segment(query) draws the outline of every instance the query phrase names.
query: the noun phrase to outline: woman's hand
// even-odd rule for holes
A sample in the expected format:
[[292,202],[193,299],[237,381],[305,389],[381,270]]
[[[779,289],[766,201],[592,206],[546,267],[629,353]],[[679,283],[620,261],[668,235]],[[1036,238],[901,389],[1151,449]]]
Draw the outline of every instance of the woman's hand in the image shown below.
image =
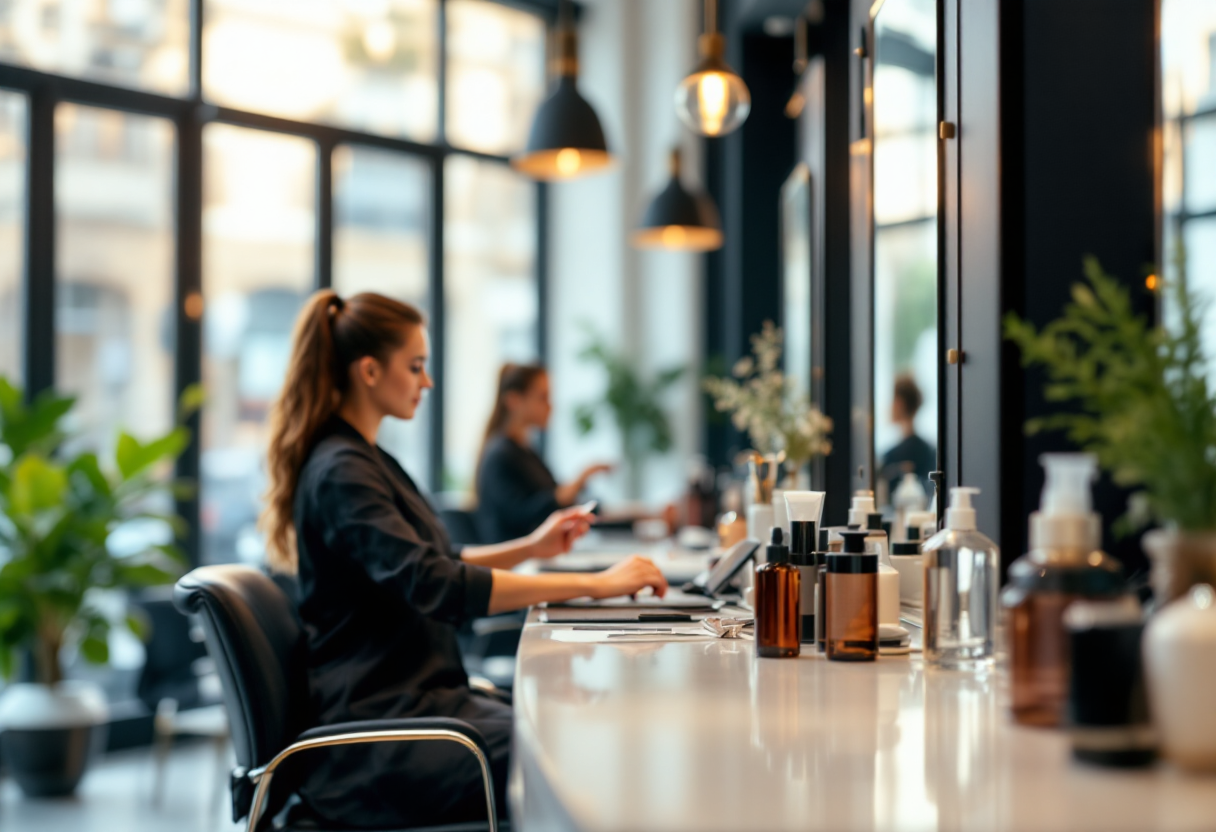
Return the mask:
[[613,465],[600,463],[591,465],[584,469],[578,477],[570,482],[558,486],[555,490],[555,496],[559,505],[569,505],[573,504],[585,487],[588,480],[598,474],[613,471]]
[[652,588],[657,596],[664,597],[669,585],[660,570],[650,559],[638,555],[634,555],[604,571],[592,576],[590,596],[594,598],[605,598],[634,594],[647,587]]
[[578,478],[578,481],[585,485],[588,480],[597,474],[608,473],[614,470],[614,465],[605,463],[597,463],[589,466],[584,469]]
[[545,521],[529,538],[529,556],[537,558],[550,558],[569,552],[574,542],[588,531],[594,519],[594,515],[580,507],[575,507],[554,512]]

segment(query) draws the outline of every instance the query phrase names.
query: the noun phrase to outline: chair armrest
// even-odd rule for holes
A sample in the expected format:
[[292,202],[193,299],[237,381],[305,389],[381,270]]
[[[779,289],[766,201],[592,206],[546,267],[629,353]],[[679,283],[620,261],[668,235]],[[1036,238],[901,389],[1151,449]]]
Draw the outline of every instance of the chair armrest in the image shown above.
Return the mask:
[[426,731],[447,730],[459,733],[475,744],[488,759],[490,753],[486,740],[478,728],[463,720],[446,717],[415,717],[405,718],[355,721],[314,727],[300,734],[293,745],[310,740],[326,739],[345,734],[365,734],[374,732],[397,731]]
[[286,759],[299,752],[341,745],[363,744],[381,742],[448,741],[463,745],[475,755],[481,768],[487,803],[489,832],[498,832],[493,779],[489,761],[489,750],[483,735],[476,727],[462,720],[443,717],[419,717],[412,718],[357,721],[321,726],[305,731],[289,746],[281,751],[266,765],[248,772],[245,777],[256,786],[249,812],[248,832],[256,830],[274,772]]

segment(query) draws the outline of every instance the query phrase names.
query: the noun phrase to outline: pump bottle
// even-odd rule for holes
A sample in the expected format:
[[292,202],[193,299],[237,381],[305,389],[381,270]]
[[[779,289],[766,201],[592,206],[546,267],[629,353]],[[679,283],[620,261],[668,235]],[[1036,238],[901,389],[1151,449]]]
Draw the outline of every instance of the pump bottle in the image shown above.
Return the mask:
[[784,543],[782,528],[776,525],[772,530],[771,542],[766,551],[766,562],[757,568],[755,574],[755,640],[758,656],[763,657],[797,657],[800,652],[801,633],[800,586],[800,573],[798,568],[790,563],[790,550]]
[[899,626],[900,616],[899,574],[890,561],[888,537],[882,526],[882,515],[875,510],[873,492],[860,490],[854,494],[848,516],[849,527],[867,530],[865,539],[866,551],[878,556],[877,580],[878,586],[878,613],[880,625]]
[[976,513],[970,502],[979,489],[964,487],[950,488],[951,502],[946,512],[945,527],[923,544],[924,657],[928,664],[959,669],[976,667],[991,662],[995,652],[995,625],[998,612],[999,550],[995,543],[977,530]]
[[1068,693],[1070,660],[1067,634],[1063,618],[1065,609],[1076,600],[1112,600],[1123,593],[1120,563],[1099,550],[1101,521],[1091,509],[1090,483],[1096,475],[1097,459],[1089,454],[1046,454],[1039,458],[1047,473],[1040,508],[1030,519],[1030,552],[1011,564],[1008,584],[1001,597],[1005,615],[1011,678],[1011,709],[1016,723],[1052,727],[1062,722]]

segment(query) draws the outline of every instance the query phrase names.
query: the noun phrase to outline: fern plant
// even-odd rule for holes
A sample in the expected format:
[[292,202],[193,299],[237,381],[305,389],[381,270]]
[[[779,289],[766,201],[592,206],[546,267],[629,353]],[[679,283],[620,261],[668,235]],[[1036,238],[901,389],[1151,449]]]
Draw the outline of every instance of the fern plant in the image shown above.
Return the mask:
[[1049,378],[1043,392],[1048,401],[1075,404],[1077,411],[1056,413],[1027,422],[1027,433],[1061,429],[1075,443],[1095,455],[1117,484],[1137,490],[1119,527],[1126,531],[1154,521],[1191,532],[1216,530],[1216,403],[1208,379],[1209,364],[1203,350],[1201,328],[1205,304],[1192,295],[1181,280],[1166,287],[1173,295],[1175,318],[1171,327],[1157,326],[1133,311],[1129,291],[1104,272],[1095,257],[1084,260],[1085,282],[1075,284],[1063,315],[1040,331],[1011,313],[1005,320],[1005,335],[1020,346],[1023,366],[1043,366]]

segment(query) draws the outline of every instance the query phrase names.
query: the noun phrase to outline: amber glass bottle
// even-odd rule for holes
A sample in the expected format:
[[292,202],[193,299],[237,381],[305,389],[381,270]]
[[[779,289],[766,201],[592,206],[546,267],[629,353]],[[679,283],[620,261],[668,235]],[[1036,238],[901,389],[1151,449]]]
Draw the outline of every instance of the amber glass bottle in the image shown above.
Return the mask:
[[838,661],[875,661],[878,653],[878,555],[865,552],[866,530],[851,530],[842,533],[844,540],[844,553],[829,553],[827,576],[826,654],[828,659]]
[[1120,563],[1097,549],[1101,541],[1100,518],[1091,508],[1090,485],[1096,474],[1097,458],[1083,454],[1045,454],[1040,458],[1047,472],[1040,508],[1030,518],[1030,552],[1010,565],[1008,585],[1001,595],[1005,612],[1010,674],[1010,706],[1015,721],[1024,725],[1053,727],[1065,721],[1071,666],[1068,635],[1064,623],[1064,611],[1077,600],[1103,601],[1119,597],[1124,590]]
[[800,574],[798,568],[791,564],[789,549],[784,543],[782,529],[775,526],[772,531],[772,541],[766,551],[766,563],[756,569],[755,602],[755,638],[758,655],[762,657],[797,657],[800,651]]

